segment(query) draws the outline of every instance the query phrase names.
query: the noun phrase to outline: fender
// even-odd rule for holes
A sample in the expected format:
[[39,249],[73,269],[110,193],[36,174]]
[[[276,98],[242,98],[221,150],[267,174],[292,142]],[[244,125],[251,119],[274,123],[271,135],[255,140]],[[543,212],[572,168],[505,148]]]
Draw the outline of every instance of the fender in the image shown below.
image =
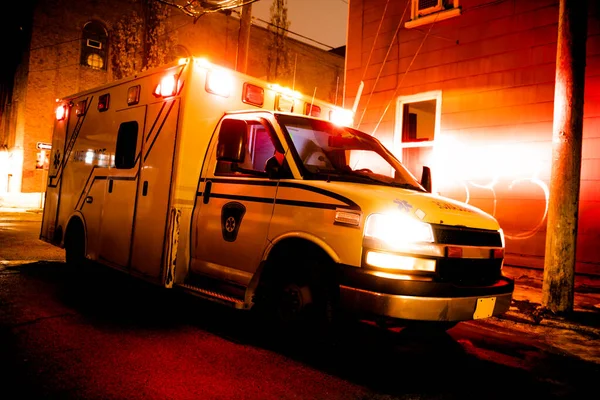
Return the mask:
[[269,241],[267,246],[264,251],[262,259],[247,288],[245,296],[245,304],[248,308],[253,302],[253,296],[261,277],[268,258],[271,252],[277,244],[284,240],[292,238],[303,239],[316,245],[324,251],[335,263],[339,263],[341,259],[331,246],[330,246],[323,240],[316,236],[306,232],[288,232]]
[[65,224],[65,228],[63,229],[63,233],[61,241],[61,248],[64,248],[65,244],[66,243],[64,243],[68,227],[73,220],[74,218],[78,218],[82,223],[83,224],[84,236],[84,241],[86,244],[86,249],[87,247],[87,227],[85,218],[83,214],[78,210],[74,210],[74,211],[67,219],[67,223]]

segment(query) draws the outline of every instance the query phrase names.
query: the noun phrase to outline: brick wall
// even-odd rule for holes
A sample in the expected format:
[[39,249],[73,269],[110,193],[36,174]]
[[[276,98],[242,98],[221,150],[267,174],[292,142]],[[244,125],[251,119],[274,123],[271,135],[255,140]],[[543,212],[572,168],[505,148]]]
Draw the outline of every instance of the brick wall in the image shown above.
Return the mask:
[[[401,25],[397,39],[392,41],[407,1],[390,2],[384,16],[385,0],[355,0],[350,3],[347,51],[347,102],[352,104],[361,80],[366,83],[357,110],[362,122],[359,129],[371,132],[393,148],[397,112],[395,105],[398,97],[438,90],[442,92],[440,130],[434,144],[434,156],[431,160],[433,179],[442,194],[471,203],[496,216],[507,234],[508,261],[516,264],[543,267],[546,214],[550,176],[558,6],[558,0],[511,0],[491,2],[487,0],[461,0],[461,15],[445,20],[408,29]],[[600,214],[600,86],[600,6],[592,0],[589,10],[583,144],[577,260],[577,271],[600,274]],[[404,17],[404,22],[411,17],[409,8]]]
[[[112,81],[111,70],[99,71],[79,65],[81,30],[85,23],[94,20],[103,23],[109,31],[121,17],[135,10],[141,16],[138,3],[119,0],[83,0],[76,3],[65,0],[43,0],[38,2],[34,15],[29,61],[21,66],[22,78],[17,79],[15,90],[19,110],[9,146],[23,146],[22,192],[39,192],[44,190],[45,172],[35,168],[37,142],[51,142],[55,99]],[[218,13],[205,15],[194,24],[190,18],[173,9],[170,21],[177,43],[185,47],[192,55],[205,56],[214,63],[234,68],[237,51],[239,19]],[[288,79],[286,84],[308,94],[316,93],[316,97],[330,101],[342,101],[342,83],[344,79],[344,57],[318,49],[290,38],[289,45],[296,64],[295,81]],[[264,78],[266,74],[267,45],[270,34],[264,29],[254,26],[251,31],[248,74]]]

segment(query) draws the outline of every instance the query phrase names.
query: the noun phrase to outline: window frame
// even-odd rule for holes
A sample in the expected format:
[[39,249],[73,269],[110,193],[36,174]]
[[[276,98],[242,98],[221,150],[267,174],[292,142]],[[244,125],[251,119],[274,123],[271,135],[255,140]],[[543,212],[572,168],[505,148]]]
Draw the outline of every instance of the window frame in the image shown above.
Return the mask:
[[[108,71],[108,33],[106,27],[101,22],[94,20],[85,22],[81,32],[80,55],[80,65],[96,71]],[[87,60],[93,54],[97,55],[102,61],[102,67],[96,67],[89,64]],[[95,42],[100,44],[100,46],[90,45],[90,42]]]
[[[412,95],[398,96],[396,103],[396,121],[394,129],[393,144],[393,152],[397,159],[404,163],[403,156],[403,150],[409,148],[434,147],[439,137],[441,130],[441,119],[442,93],[441,89],[433,91],[425,92]],[[404,105],[414,103],[426,101],[430,101],[435,99],[435,123],[433,140],[404,142],[402,140],[404,116]]]
[[[461,15],[461,8],[458,0],[448,0],[453,2],[453,6],[448,8],[443,8],[438,11],[431,11],[424,15],[418,16],[418,0],[411,0],[411,20],[407,21],[404,26],[408,29],[440,21]],[[443,2],[445,0],[439,0]]]

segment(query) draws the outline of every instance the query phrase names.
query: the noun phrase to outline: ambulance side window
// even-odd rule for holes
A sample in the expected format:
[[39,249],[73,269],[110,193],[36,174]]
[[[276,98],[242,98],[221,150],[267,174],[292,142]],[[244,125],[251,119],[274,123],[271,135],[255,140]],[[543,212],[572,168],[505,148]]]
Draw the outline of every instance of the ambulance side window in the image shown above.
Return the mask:
[[[244,144],[244,152],[239,162],[233,162],[229,160],[221,158],[216,162],[215,175],[220,176],[266,176],[266,164],[269,159],[278,153],[282,155],[281,146],[273,139],[269,128],[258,121],[253,120],[245,121],[246,128]],[[223,130],[220,134],[226,134]]]
[[115,167],[119,169],[129,169],[135,166],[136,151],[138,134],[138,125],[137,121],[128,121],[130,122],[125,122],[120,125],[118,133],[115,154]]

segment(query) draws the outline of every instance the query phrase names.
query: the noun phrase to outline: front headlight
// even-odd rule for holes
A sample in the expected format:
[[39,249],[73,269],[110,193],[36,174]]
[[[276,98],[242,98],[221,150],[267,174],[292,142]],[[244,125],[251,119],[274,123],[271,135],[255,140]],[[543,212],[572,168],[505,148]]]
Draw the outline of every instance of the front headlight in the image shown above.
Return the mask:
[[364,237],[380,240],[394,247],[403,247],[411,243],[431,243],[434,241],[433,232],[430,224],[422,222],[408,215],[402,214],[394,214],[390,215],[382,214],[372,214],[366,219]]

